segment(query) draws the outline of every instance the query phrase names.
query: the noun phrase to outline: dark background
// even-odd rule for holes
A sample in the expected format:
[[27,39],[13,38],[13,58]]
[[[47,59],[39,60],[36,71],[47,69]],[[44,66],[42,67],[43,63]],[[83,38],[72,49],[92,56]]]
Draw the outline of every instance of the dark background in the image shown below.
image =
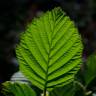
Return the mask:
[[10,80],[10,78],[13,74],[19,70],[19,66],[16,60],[15,56],[15,48],[17,43],[19,43],[19,34],[24,31],[27,24],[29,22],[34,18],[39,11],[46,11],[55,7],[56,6],[61,6],[62,8],[70,17],[75,23],[78,28],[83,40],[84,46],[84,58],[85,58],[94,52],[96,52],[96,14],[96,0],[0,0],[0,82],[3,82],[7,80]]

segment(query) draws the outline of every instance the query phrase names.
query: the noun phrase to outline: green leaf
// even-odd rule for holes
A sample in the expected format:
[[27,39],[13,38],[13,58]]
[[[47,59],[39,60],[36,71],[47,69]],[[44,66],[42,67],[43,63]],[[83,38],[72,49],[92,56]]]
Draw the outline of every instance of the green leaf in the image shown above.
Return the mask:
[[[34,90],[31,90],[33,89],[26,84],[20,83],[15,82],[17,83],[10,82],[6,82],[3,84],[3,88],[2,93],[6,94],[4,95],[6,96],[36,96],[36,94]],[[12,95],[12,94],[13,94],[14,95]]]
[[87,69],[86,70],[84,78],[85,76],[85,82],[87,87],[92,81],[93,80],[96,78],[96,54],[93,54],[89,56],[87,62]]
[[74,96],[75,94],[75,89],[76,91],[75,86],[72,82],[71,84],[66,85],[63,87],[58,88],[54,89],[51,93],[50,91],[50,96]]
[[54,87],[58,87],[63,86],[73,81],[74,79],[74,75],[76,74],[80,67],[80,65],[82,62],[81,56],[82,52],[82,45],[81,38],[76,27],[75,27],[73,22],[71,21],[69,17],[65,15],[65,13],[60,9],[62,8],[56,8],[51,11],[49,11],[44,14],[39,18],[33,20],[31,24],[28,25],[26,32],[22,34],[20,43],[17,47],[16,51],[18,60],[20,64],[20,69],[25,76],[36,86],[43,90],[47,90],[48,91],[54,88]]

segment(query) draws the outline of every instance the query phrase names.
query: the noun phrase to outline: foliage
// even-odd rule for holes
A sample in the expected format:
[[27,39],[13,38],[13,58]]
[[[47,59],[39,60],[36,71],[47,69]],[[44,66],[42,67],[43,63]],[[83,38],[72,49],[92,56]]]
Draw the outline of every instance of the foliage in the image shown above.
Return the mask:
[[28,26],[26,31],[25,32],[21,37],[21,41],[16,50],[18,60],[20,64],[20,69],[27,78],[35,85],[44,91],[44,94],[46,94],[46,91],[52,90],[53,88],[63,86],[73,81],[74,79],[74,75],[76,74],[80,67],[80,65],[82,62],[81,55],[82,57],[82,47],[81,38],[76,27],[75,27],[73,23],[69,18],[69,17],[65,15],[65,13],[60,9],[62,8],[56,8],[51,11],[49,11],[44,14],[40,18],[36,19],[34,19],[32,23]]
[[[93,55],[90,55],[87,59],[86,65],[87,69],[85,74],[82,74],[81,75],[85,75],[83,76],[86,78],[87,71],[88,73],[92,72],[91,76],[89,73],[90,78],[92,78],[90,81],[89,85],[88,83],[88,86],[86,82],[84,83],[78,80],[78,77],[75,82],[74,80],[74,83],[71,83],[62,87],[56,88],[53,89],[55,90],[52,90],[48,96],[95,96],[96,95],[93,91],[92,93],[93,90],[89,90],[88,87],[91,82],[92,83],[92,82],[95,78],[95,73],[94,75],[96,68],[95,67],[95,63],[96,57],[95,59],[96,55],[95,54],[91,54]],[[3,85],[7,84],[6,85],[3,90],[3,93],[6,93],[6,96],[13,96],[12,91],[14,88],[14,85],[13,87],[9,86],[9,84],[13,84],[15,83],[10,83],[8,82]],[[84,79],[87,81],[88,80],[89,81],[89,79],[88,79]],[[21,90],[21,88],[19,92],[23,92]],[[79,75],[80,77],[80,75],[80,73],[76,74]],[[81,76],[80,78],[82,79]],[[18,95],[20,96],[19,93]],[[94,69],[93,67],[94,65]],[[26,89],[28,89],[27,87]],[[42,96],[44,96],[43,94]],[[11,89],[12,87],[12,90]],[[5,90],[6,89],[8,90]],[[23,96],[23,93],[22,94]]]
[[29,85],[21,83],[14,82],[16,83],[11,82],[7,82],[3,84],[3,88],[2,92],[7,96],[36,96],[36,94],[34,90],[33,91],[31,87],[29,87]]
[[75,84],[73,83],[71,83],[62,87],[56,88],[51,92],[50,91],[50,95],[48,96],[74,96],[76,88],[75,89]]
[[86,63],[88,63],[86,65],[87,69],[86,67],[85,77],[85,81],[87,87],[89,83],[90,84],[92,81],[92,79],[93,81],[96,76],[96,55],[94,54],[93,54],[89,56],[88,59]]
[[[92,85],[92,83],[95,84],[94,80],[96,79],[96,54],[95,53],[91,55],[87,58],[86,63],[83,64],[87,66],[84,67],[83,65],[83,70],[85,71],[81,72],[81,73],[81,77],[80,74],[80,73],[76,74],[79,75],[80,77],[79,78],[78,80],[78,78],[77,77],[78,82],[77,80],[78,84],[77,84],[79,88],[75,90],[78,91],[76,93],[78,96],[93,96],[92,93],[93,95],[95,91],[96,93],[96,90],[94,90],[95,88],[94,86],[94,89],[88,87],[93,87],[89,85]],[[82,95],[81,94],[83,91],[83,95]],[[79,80],[80,79],[82,80],[81,81]],[[80,94],[80,95],[78,95],[79,94]]]
[[[81,38],[76,27],[75,27],[73,22],[70,19],[61,9],[62,8],[55,8],[51,11],[48,11],[39,18],[34,19],[27,27],[26,31],[21,35],[21,40],[19,45],[17,46],[16,51],[17,57],[20,64],[20,71],[22,71],[22,72],[32,84],[41,89],[43,92],[42,96],[47,96],[51,90],[53,91],[49,94],[52,96],[64,96],[62,95],[70,96],[74,95],[74,88],[71,88],[74,86],[73,83],[75,75],[80,68],[80,64],[82,63],[82,49],[83,49],[82,45]],[[20,96],[28,96],[33,95],[31,96],[36,96],[35,92],[31,89],[28,85],[20,83],[15,83],[7,82],[3,84],[4,86],[3,92],[6,94],[7,93],[11,95]],[[71,83],[73,84],[68,84]]]

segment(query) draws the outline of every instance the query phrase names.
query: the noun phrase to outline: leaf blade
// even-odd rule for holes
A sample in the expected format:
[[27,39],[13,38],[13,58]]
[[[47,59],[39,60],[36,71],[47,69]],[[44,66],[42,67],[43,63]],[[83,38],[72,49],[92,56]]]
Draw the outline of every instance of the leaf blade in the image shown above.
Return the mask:
[[[80,34],[79,36],[78,31],[71,20],[65,15],[61,9],[62,8],[56,8],[51,11],[46,12],[45,14],[38,19],[34,19],[33,21],[28,27],[24,34],[22,35],[20,44],[17,47],[16,51],[18,60],[20,64],[20,68],[21,70],[32,83],[33,80],[33,84],[43,90],[45,89],[49,90],[57,86],[61,86],[66,84],[72,82],[74,78],[74,76],[77,72],[82,61],[81,56],[82,58],[82,48],[83,50]],[[31,74],[32,72],[32,76]],[[30,77],[29,75],[30,73]]]

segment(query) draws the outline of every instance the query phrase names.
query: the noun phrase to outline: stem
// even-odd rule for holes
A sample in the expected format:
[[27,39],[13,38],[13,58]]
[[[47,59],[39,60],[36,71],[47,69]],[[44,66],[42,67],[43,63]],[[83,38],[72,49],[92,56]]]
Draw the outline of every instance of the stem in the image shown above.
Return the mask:
[[92,94],[92,91],[88,91],[87,93],[86,91],[86,96],[88,96]]
[[87,93],[86,88],[81,82],[75,81],[75,83],[79,85],[83,91],[84,95],[84,96],[88,96],[93,93],[91,92],[93,91],[88,91]]
[[46,90],[46,92],[42,92],[44,93],[40,95],[42,96],[49,96],[49,94]]
[[44,96],[46,96],[46,88],[44,91]]
[[83,91],[86,92],[86,88],[81,82],[75,81],[76,84],[80,86]]

